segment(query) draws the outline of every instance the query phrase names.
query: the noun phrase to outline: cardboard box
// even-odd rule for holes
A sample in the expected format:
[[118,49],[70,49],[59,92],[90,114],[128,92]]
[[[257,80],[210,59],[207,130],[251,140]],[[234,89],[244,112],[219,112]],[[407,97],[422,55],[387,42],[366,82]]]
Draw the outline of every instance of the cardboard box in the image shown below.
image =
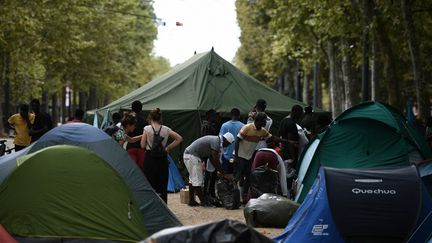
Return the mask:
[[180,192],[180,202],[183,204],[188,204],[189,202],[189,189],[187,188],[185,189],[181,189]]

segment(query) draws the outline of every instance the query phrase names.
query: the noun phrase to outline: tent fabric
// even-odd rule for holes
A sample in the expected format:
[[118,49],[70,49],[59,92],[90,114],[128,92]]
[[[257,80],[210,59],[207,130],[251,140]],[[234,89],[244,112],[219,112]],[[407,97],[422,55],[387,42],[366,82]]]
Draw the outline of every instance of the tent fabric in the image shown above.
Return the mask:
[[18,243],[6,230],[0,223],[0,238],[2,243]]
[[168,156],[168,160],[169,166],[168,165],[169,173],[167,191],[170,192],[177,192],[181,190],[181,189],[185,187],[185,183],[182,176],[179,171],[176,165],[174,160],[170,157],[172,156]]
[[196,54],[184,63],[176,66],[167,73],[96,111],[98,114],[106,116],[106,111],[115,112],[121,110],[130,110],[132,101],[138,100],[142,102],[144,111],[150,111],[158,106],[162,110],[164,124],[171,128],[184,137],[183,145],[187,146],[200,136],[201,120],[206,110],[213,109],[228,114],[232,108],[237,107],[243,114],[247,114],[254,105],[257,99],[262,98],[268,102],[266,112],[274,121],[273,127],[277,128],[280,120],[289,113],[293,105],[307,106],[302,103],[281,94],[241,71],[213,51]]
[[337,168],[373,168],[389,166],[401,166],[419,162],[424,159],[432,157],[432,153],[425,141],[417,131],[408,124],[403,116],[393,107],[377,102],[366,102],[357,106],[350,108],[337,117],[327,129],[312,141],[300,159],[298,171],[301,172],[298,177],[296,201],[301,203],[305,198],[315,179],[321,165]]
[[427,242],[425,241],[431,242],[432,240],[432,230],[431,232],[432,226],[432,211],[430,211],[426,216],[424,219],[416,229],[412,235],[407,242],[408,243]]
[[337,243],[343,243],[344,241],[337,229],[330,211],[327,196],[327,188],[325,184],[324,170],[321,169],[308,195],[292,217],[288,223],[283,233],[272,239],[276,242],[283,242],[322,243],[326,242]]
[[[303,242],[307,243],[318,242],[323,243],[330,242],[405,242],[409,239],[413,242],[427,242],[432,235],[432,219],[430,218],[432,210],[432,201],[414,166],[406,167],[392,169],[357,170],[349,169],[320,168],[317,178],[307,196],[287,225],[284,232],[274,238],[275,242]],[[370,194],[375,194],[377,198],[372,198]],[[411,215],[407,217],[406,213],[411,211]],[[395,195],[388,191],[395,190]],[[401,224],[407,226],[400,228]],[[400,230],[404,232],[394,232]]]
[[265,243],[269,243],[273,241],[250,227],[240,222],[226,219],[225,220],[217,221],[200,225],[177,227],[170,228],[156,233],[146,239],[143,243],[166,242],[202,243],[214,243],[225,242],[240,243],[244,242]]
[[94,152],[114,168],[123,179],[133,194],[137,202],[142,215],[145,220],[145,224],[147,229],[150,234],[166,228],[182,225],[175,215],[171,212],[161,198],[155,192],[141,171],[125,150],[118,145],[114,140],[101,130],[87,124],[81,123],[72,123],[62,125],[51,130],[30,146],[21,151],[0,158],[0,184],[17,166],[17,158],[25,154],[35,152],[46,147],[62,144],[66,144],[78,146],[85,148]]
[[80,147],[68,145],[59,145],[46,148],[34,153],[18,158],[20,166],[0,185],[0,222],[13,235],[19,236],[57,238],[102,239],[135,242],[144,239],[147,235],[143,219],[132,194],[122,179],[113,168],[93,152]]
[[33,145],[33,144],[19,151],[9,154],[0,157],[0,184],[9,174],[15,170],[17,166],[16,163],[16,158],[27,154],[30,150]]
[[401,168],[378,170],[361,170],[326,168],[324,170],[327,189],[327,196],[334,221],[340,233],[347,239],[356,239],[369,236],[386,239],[393,238],[395,242],[401,242],[405,239],[406,240],[417,223],[421,208],[421,181],[415,166],[410,166]]

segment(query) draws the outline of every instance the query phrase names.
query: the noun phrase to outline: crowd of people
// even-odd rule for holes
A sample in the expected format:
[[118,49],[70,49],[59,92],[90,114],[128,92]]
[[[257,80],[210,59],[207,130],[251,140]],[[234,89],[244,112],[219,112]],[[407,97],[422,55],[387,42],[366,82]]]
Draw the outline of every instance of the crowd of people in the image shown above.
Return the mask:
[[[222,177],[234,181],[240,190],[241,202],[245,204],[252,198],[257,197],[264,192],[251,185],[251,177],[258,168],[265,168],[278,174],[279,179],[275,192],[292,199],[295,192],[292,185],[299,156],[305,146],[319,131],[327,126],[331,121],[329,115],[317,115],[311,107],[293,106],[289,116],[284,117],[279,123],[279,128],[274,135],[270,133],[272,129],[273,120],[265,113],[267,105],[265,99],[258,99],[245,118],[243,124],[240,110],[236,108],[231,109],[229,121],[221,122],[225,117],[212,108],[206,112],[204,121],[201,122],[201,136],[186,147],[183,156],[183,162],[189,175],[189,206],[214,206],[217,199],[215,185],[217,178]],[[146,177],[153,188],[166,203],[167,201],[168,167],[168,154],[184,140],[180,134],[163,124],[162,111],[158,108],[149,112],[148,116],[144,117],[141,101],[134,101],[131,105],[131,111],[121,114],[117,112],[112,114],[112,123],[103,130],[124,148]],[[25,104],[20,105],[19,112],[13,115],[8,119],[8,123],[15,129],[16,135],[14,140],[15,151],[19,151],[38,139],[53,127],[50,115],[41,110],[39,100],[33,99],[29,105]],[[73,119],[66,123],[83,122],[84,110],[76,109]],[[426,133],[429,143],[432,139],[432,120],[428,120]]]
[[[307,107],[304,112],[301,106],[295,105],[292,109],[290,116],[285,117],[282,121],[277,135],[272,135],[270,131],[273,121],[265,112],[267,105],[265,99],[258,99],[255,105],[247,115],[246,124],[241,122],[239,109],[233,108],[230,113],[230,119],[220,125],[221,115],[213,109],[206,111],[206,119],[202,122],[201,137],[196,140],[185,149],[183,159],[189,175],[189,206],[213,206],[215,201],[215,181],[218,176],[234,180],[240,189],[241,201],[244,205],[251,198],[259,196],[262,192],[250,187],[252,171],[261,166],[265,166],[278,173],[279,178],[277,191],[288,198],[293,196],[290,190],[292,181],[286,179],[293,178],[298,157],[308,140],[316,134],[318,129],[329,124],[331,119],[321,119],[320,124],[314,115],[311,107]],[[195,200],[197,195],[200,203]]]
[[[241,192],[241,202],[246,203],[251,197],[257,197],[257,193],[250,189],[250,176],[253,170],[260,166],[265,165],[271,169],[279,172],[280,181],[279,185],[281,194],[290,197],[289,182],[284,175],[293,173],[299,153],[307,140],[316,130],[316,120],[310,117],[313,113],[311,109],[306,109],[306,115],[304,115],[303,108],[297,105],[292,108],[291,115],[282,120],[278,134],[274,136],[270,132],[273,121],[265,112],[267,105],[265,99],[258,99],[255,105],[247,115],[246,123],[241,122],[240,109],[233,108],[230,113],[230,119],[222,123],[222,116],[214,108],[207,111],[201,125],[201,136],[186,147],[183,156],[183,162],[189,175],[189,206],[213,206],[217,200],[216,196],[215,183],[218,177],[223,177],[236,182]],[[117,113],[112,114],[112,123],[104,129],[115,140],[126,149],[130,156],[144,173],[154,190],[167,202],[168,164],[167,156],[171,150],[180,144],[183,140],[182,136],[162,123],[162,111],[158,108],[152,110],[145,120],[142,110],[142,105],[139,101],[135,101],[131,104],[132,110],[123,114]],[[303,120],[310,131],[300,125]],[[304,136],[299,136],[299,130],[305,131]]]
[[[242,199],[244,203],[256,194],[249,190],[251,170],[264,163],[274,170],[281,170],[282,161],[288,161],[294,169],[298,155],[300,141],[297,128],[302,120],[306,121],[307,116],[303,116],[303,109],[299,106],[294,106],[290,116],[283,119],[278,136],[273,136],[270,132],[273,121],[265,112],[266,106],[266,100],[258,99],[255,105],[248,114],[246,124],[240,121],[241,115],[239,109],[233,108],[230,113],[230,119],[222,124],[220,113],[213,109],[208,110],[201,127],[201,137],[189,144],[184,151],[183,161],[189,175],[190,206],[212,206],[215,198],[215,183],[218,177],[224,177],[237,182],[241,190]],[[134,101],[131,105],[131,111],[121,114],[117,112],[113,114],[111,124],[104,129],[119,145],[125,148],[132,159],[142,171],[155,191],[167,203],[168,161],[167,156],[171,150],[181,143],[183,139],[181,135],[163,124],[162,113],[159,108],[153,109],[145,119],[142,110],[142,105],[140,101]],[[23,103],[19,108],[19,112],[8,119],[8,123],[15,129],[16,135],[14,140],[15,151],[19,151],[37,140],[53,127],[51,117],[45,112],[41,110],[39,100],[35,99],[28,105]],[[65,123],[83,122],[84,110],[76,109],[73,118]],[[285,196],[289,196],[287,186],[282,186],[282,192]],[[199,203],[195,200],[198,195]]]

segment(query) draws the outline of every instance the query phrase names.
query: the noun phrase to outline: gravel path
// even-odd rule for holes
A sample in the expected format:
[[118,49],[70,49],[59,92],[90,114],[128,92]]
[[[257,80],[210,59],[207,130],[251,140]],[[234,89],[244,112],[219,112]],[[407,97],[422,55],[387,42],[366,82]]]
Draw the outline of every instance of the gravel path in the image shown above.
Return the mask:
[[[227,210],[223,208],[214,208],[194,207],[190,207],[185,204],[180,203],[180,193],[168,193],[168,206],[171,211],[175,214],[184,225],[192,225],[206,223],[219,220],[226,219],[230,219],[239,221],[245,223],[245,219],[243,215],[243,206],[235,210]],[[283,232],[284,229],[280,228],[254,228],[259,232],[265,235],[270,238],[278,235]]]

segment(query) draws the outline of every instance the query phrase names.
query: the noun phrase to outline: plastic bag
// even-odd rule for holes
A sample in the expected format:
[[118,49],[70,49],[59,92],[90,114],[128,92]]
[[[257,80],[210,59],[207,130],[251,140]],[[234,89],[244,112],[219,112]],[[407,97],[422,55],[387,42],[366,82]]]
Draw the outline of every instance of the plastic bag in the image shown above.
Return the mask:
[[270,193],[277,194],[277,190],[279,181],[278,172],[270,169],[267,165],[263,165],[254,169],[251,173],[250,180],[250,184],[251,198],[256,198],[260,196],[265,193]]
[[240,206],[240,192],[237,186],[235,181],[226,179],[227,178],[221,178],[217,181],[216,186],[216,193],[217,197],[221,202],[223,206],[227,209],[238,209]]
[[244,209],[244,216],[247,224],[256,227],[269,227],[282,228],[286,227],[289,221],[299,206],[299,204],[282,196],[277,195],[268,193],[265,193],[257,199],[251,199],[246,205]]

